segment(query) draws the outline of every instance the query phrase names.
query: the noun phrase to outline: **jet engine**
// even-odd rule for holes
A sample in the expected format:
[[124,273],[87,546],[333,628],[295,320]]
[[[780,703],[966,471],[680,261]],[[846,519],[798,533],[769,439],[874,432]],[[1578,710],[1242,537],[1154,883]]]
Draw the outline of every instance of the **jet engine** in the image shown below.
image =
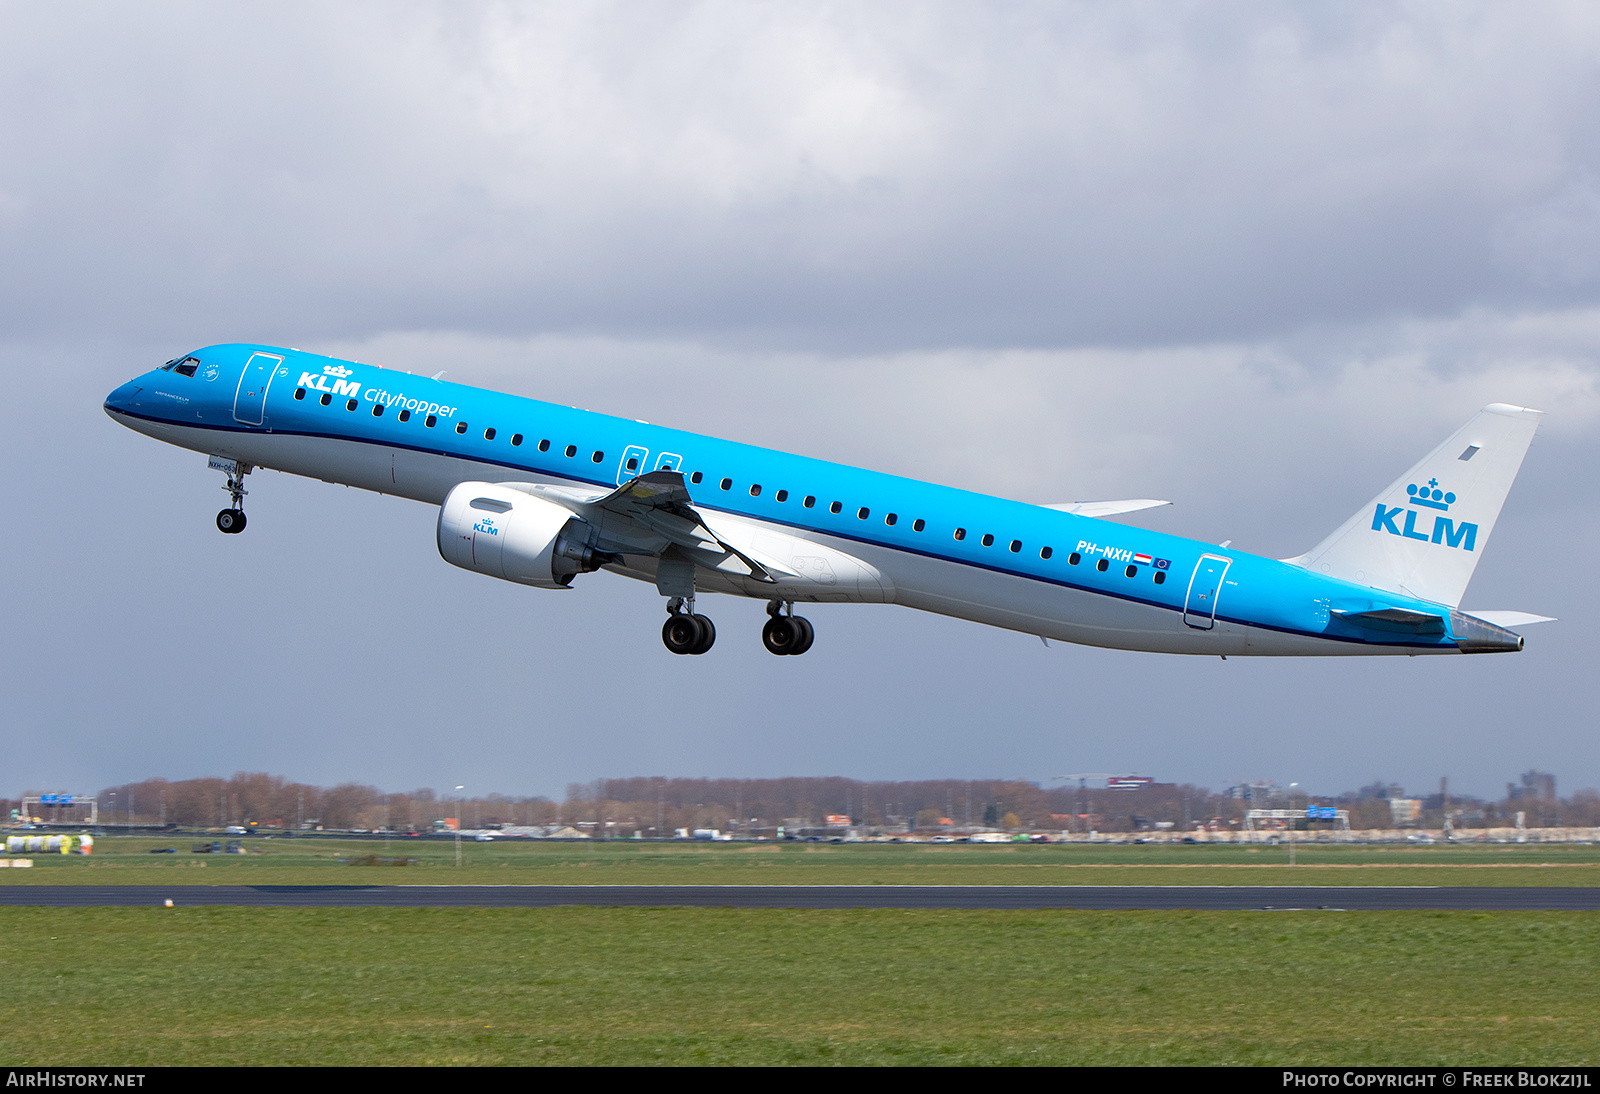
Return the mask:
[[462,568],[535,587],[554,589],[569,587],[575,574],[590,572],[615,559],[588,546],[591,527],[566,508],[509,486],[467,481],[453,488],[441,507],[437,531],[438,548],[445,561]]

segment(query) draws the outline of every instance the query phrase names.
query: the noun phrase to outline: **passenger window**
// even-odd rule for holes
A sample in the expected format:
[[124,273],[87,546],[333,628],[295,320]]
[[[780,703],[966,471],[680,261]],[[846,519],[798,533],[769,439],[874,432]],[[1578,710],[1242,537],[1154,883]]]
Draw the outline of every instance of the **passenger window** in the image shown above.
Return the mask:
[[749,492],[752,497],[759,497],[762,491],[762,487],[758,484],[754,484],[750,487]]
[[1107,572],[1109,567],[1108,560],[1102,557],[1097,563],[1097,570],[1102,573]]
[[699,484],[702,480],[702,472],[696,471],[691,475],[690,480],[692,484]]
[[1137,565],[1129,564],[1125,570],[1125,576],[1129,578],[1134,578],[1137,574]]
[[571,458],[575,456],[577,449],[575,445],[567,445],[564,451],[564,455],[568,458]]
[[382,417],[384,412],[384,406],[380,403],[374,403],[372,413],[374,417]]
[[347,401],[347,410],[352,412],[356,410],[358,405],[358,399],[352,398]]
[[327,393],[323,393],[320,397],[320,405],[327,406],[331,404],[331,394]]
[[1020,540],[1012,540],[1009,546],[1009,550],[1013,553],[1019,553],[1022,545]]
[[513,447],[519,447],[522,443],[523,439],[523,435],[519,433],[513,435],[510,442]]
[[726,491],[730,489],[732,481],[731,478],[724,477],[720,482],[720,489]]
[[305,398],[306,390],[303,388],[297,388],[294,397],[296,401],[301,401]]
[[630,457],[626,462],[625,469],[630,472],[635,472],[638,468],[638,461],[637,457]]
[[806,496],[803,501],[803,506],[808,509],[813,508],[816,500],[814,496]]
[[1040,559],[1047,560],[1052,557],[1053,551],[1050,546],[1045,546],[1040,549]]
[[842,511],[842,502],[835,501],[830,504],[829,512],[836,515]]
[[1154,574],[1154,584],[1164,584],[1166,578],[1166,572],[1161,570],[1156,570]]
[[858,509],[858,519],[864,520],[868,518],[870,513],[869,509],[866,507],[862,507]]
[[954,539],[958,541],[963,541],[967,533],[965,529],[957,527],[954,532]]
[[986,547],[992,546],[994,542],[994,538],[992,534],[986,534],[982,537],[981,544]]
[[437,422],[437,416],[430,414],[425,418],[424,422],[425,428],[434,428]]
[[1068,558],[1069,565],[1076,566],[1080,564],[1081,560],[1081,555],[1077,552],[1072,552]]
[[893,526],[897,523],[897,515],[893,513],[886,514],[885,521],[886,525]]
[[398,415],[398,420],[403,423],[409,421],[412,413],[406,409],[402,409]]
[[465,422],[459,422],[456,426],[456,433],[459,435],[464,435],[467,431],[469,425]]
[[496,430],[493,426],[485,429],[483,436],[486,441],[491,441],[495,439],[496,435]]
[[925,528],[925,521],[920,518],[915,520],[912,527],[914,532],[922,532]]
[[541,439],[538,444],[537,448],[539,452],[543,453],[548,451],[550,447],[550,441],[547,439]]
[[601,450],[595,450],[592,456],[592,462],[598,464],[603,462],[604,458],[604,452]]
[[775,500],[781,503],[786,502],[788,495],[787,490],[780,489],[775,496]]

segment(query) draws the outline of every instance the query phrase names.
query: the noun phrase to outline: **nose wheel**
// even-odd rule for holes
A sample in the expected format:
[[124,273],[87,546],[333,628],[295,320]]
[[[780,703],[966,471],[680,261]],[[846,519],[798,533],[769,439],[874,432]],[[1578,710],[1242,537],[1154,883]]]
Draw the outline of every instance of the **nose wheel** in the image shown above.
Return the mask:
[[243,478],[252,470],[251,465],[213,455],[208,463],[212,469],[224,471],[228,477],[224,489],[230,494],[231,506],[217,513],[216,522],[217,529],[226,534],[238,534],[245,529],[247,521],[242,506],[243,497],[249,492],[243,487]]
[[662,629],[662,639],[665,646],[670,652],[680,655],[701,655],[712,649],[716,636],[715,626],[709,618],[693,614],[692,598],[683,598],[688,611],[681,610],[676,600],[669,610],[670,614]]
[[766,649],[774,655],[799,655],[808,651],[814,640],[814,630],[808,619],[792,615],[792,604],[774,601],[767,607],[770,617],[762,630],[762,640]]

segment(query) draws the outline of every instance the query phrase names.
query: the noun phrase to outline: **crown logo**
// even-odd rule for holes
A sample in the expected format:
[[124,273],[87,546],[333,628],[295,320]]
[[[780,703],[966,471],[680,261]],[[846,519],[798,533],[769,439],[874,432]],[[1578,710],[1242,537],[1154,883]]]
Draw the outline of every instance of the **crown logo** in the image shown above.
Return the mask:
[[323,373],[342,379],[352,374],[352,370],[343,367],[339,365],[324,366]]
[[1419,487],[1415,484],[1408,484],[1409,504],[1447,511],[1450,505],[1457,500],[1456,494],[1439,489],[1438,479],[1434,478],[1429,480],[1426,486]]

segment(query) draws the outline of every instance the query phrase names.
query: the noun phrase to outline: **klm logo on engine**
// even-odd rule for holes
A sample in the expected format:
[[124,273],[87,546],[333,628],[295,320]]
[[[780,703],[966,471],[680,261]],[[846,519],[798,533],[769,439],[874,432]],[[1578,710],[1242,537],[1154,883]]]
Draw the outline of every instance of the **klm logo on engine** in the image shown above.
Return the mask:
[[492,535],[496,536],[500,534],[500,529],[496,527],[493,517],[484,517],[475,521],[473,525],[473,531],[478,534]]
[[297,386],[332,393],[330,394],[356,397],[362,384],[347,380],[353,371],[338,365],[324,366],[321,375],[303,371]]
[[[1470,551],[1474,550],[1478,525],[1464,521],[1458,524],[1444,514],[1457,499],[1456,493],[1441,490],[1437,479],[1430,479],[1426,486],[1407,485],[1408,505],[1390,508],[1381,502],[1377,505],[1371,529],[1401,537]],[[1430,515],[1426,510],[1434,510],[1431,532],[1417,529],[1418,518],[1425,520]],[[1403,523],[1396,524],[1403,514]]]

